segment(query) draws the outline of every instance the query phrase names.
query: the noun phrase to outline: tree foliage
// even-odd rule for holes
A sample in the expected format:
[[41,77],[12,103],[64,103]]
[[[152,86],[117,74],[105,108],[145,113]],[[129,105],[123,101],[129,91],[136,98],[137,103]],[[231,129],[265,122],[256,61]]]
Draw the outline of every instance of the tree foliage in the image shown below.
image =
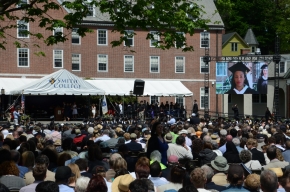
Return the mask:
[[[7,33],[8,29],[20,27],[15,21],[20,20],[27,22],[38,22],[38,26],[46,30],[51,31],[58,27],[62,27],[66,29],[71,29],[78,26],[78,34],[83,37],[91,30],[81,25],[90,11],[88,8],[92,6],[102,14],[108,14],[110,20],[114,25],[113,31],[120,33],[120,39],[116,41],[111,41],[112,46],[119,46],[130,37],[136,35],[125,30],[132,29],[130,30],[140,29],[148,31],[147,38],[154,40],[158,34],[158,40],[155,44],[156,47],[162,49],[169,49],[172,47],[182,48],[183,51],[193,51],[192,45],[187,45],[185,36],[182,33],[193,35],[195,28],[206,29],[208,20],[201,17],[204,14],[203,7],[190,0],[99,0],[62,0],[60,4],[55,0],[0,0],[0,19],[6,25],[0,25],[0,47],[5,50],[6,38],[12,34]],[[46,37],[42,33],[28,30],[26,33],[44,41],[47,45],[51,45],[66,41],[69,35],[60,33]],[[52,15],[52,11],[62,11],[68,10],[63,18],[57,18]],[[15,37],[15,46],[27,46],[24,40],[22,42]],[[156,35],[148,33],[152,29],[156,31]],[[182,43],[175,44],[177,41]]]

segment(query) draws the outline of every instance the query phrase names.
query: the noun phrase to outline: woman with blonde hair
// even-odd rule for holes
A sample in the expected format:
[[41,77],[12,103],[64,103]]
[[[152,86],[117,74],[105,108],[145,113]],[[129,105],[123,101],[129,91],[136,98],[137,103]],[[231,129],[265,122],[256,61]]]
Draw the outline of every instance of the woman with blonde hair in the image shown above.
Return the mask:
[[81,175],[80,172],[78,165],[74,163],[71,163],[66,166],[70,167],[71,170],[74,175],[75,176],[70,177],[68,181],[68,184],[69,186],[74,188],[77,180]]
[[21,165],[26,167],[30,170],[32,170],[34,166],[35,158],[34,153],[30,151],[26,151],[22,153]]

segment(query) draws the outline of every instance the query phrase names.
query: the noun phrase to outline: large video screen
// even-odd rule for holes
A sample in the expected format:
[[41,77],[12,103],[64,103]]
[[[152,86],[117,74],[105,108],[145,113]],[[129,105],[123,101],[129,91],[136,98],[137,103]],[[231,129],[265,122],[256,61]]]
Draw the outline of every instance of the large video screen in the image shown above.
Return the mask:
[[268,67],[267,63],[263,62],[216,62],[216,94],[267,94],[268,78]]

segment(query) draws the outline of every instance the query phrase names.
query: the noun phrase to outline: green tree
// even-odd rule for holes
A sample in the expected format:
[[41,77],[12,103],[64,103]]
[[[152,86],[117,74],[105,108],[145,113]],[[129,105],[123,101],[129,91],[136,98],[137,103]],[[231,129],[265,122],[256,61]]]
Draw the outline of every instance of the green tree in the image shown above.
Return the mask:
[[[194,30],[198,28],[206,29],[209,20],[202,18],[203,11],[203,7],[190,0],[99,0],[59,0],[63,2],[60,4],[55,0],[0,0],[0,19],[2,23],[6,23],[6,25],[0,25],[0,47],[5,50],[6,38],[12,35],[7,33],[8,29],[20,27],[23,24],[17,24],[15,20],[22,20],[26,22],[39,22],[38,25],[41,28],[52,31],[56,28],[61,27],[70,29],[78,27],[78,32],[80,36],[84,36],[91,30],[80,25],[90,12],[89,8],[93,6],[103,14],[109,15],[110,20],[114,25],[113,31],[120,33],[120,40],[111,42],[112,46],[119,46],[135,33],[128,33],[126,29],[140,29],[150,31],[150,29],[154,29],[159,37],[155,45],[159,49],[169,49],[176,46],[184,51],[193,51],[192,45],[187,45],[185,36],[181,32],[192,35],[194,34]],[[66,41],[69,35],[58,33],[45,38],[42,33],[25,30],[21,32],[28,34],[44,41],[47,45],[51,45]],[[51,11],[64,11],[63,7],[70,11],[61,19],[56,19],[51,13]],[[14,37],[16,47],[27,46],[25,42]],[[154,34],[148,33],[146,38],[154,40]],[[175,44],[177,41],[182,43]],[[20,12],[23,14],[18,14]]]

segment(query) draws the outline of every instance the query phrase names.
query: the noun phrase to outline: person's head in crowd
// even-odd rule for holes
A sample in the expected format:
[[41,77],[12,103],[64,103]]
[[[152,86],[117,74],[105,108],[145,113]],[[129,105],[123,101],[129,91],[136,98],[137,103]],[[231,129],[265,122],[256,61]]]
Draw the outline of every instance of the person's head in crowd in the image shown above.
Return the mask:
[[130,183],[134,181],[135,179],[129,174],[124,174],[126,175],[122,175],[115,178],[112,184],[112,188],[111,186],[112,192],[129,192],[129,187]]
[[246,178],[244,182],[244,187],[250,191],[252,191],[259,192],[260,188],[260,175],[254,174],[249,174]]
[[275,144],[282,145],[284,145],[285,141],[284,143],[285,137],[283,134],[279,133],[278,133],[274,135],[275,139]]
[[31,171],[33,167],[35,162],[35,157],[33,152],[29,151],[26,151],[22,153],[22,157],[21,159],[22,163],[21,164],[26,167],[30,169]]
[[240,141],[240,147],[243,148],[244,148],[244,147],[246,144],[248,139],[246,137],[242,137]]
[[125,141],[129,141],[130,139],[130,134],[128,133],[124,133],[123,137],[125,138]]
[[200,139],[196,139],[192,141],[192,151],[197,154],[199,154],[203,147],[203,141]]
[[88,152],[88,160],[90,161],[94,161],[98,160],[101,161],[103,159],[102,154],[102,152],[99,146],[100,145],[95,144],[90,146],[89,145]]
[[20,143],[27,142],[27,137],[23,135],[20,135],[18,139]]
[[10,151],[6,149],[0,149],[0,164],[6,161],[11,161],[12,160]]
[[57,162],[57,166],[64,166],[66,161],[71,159],[72,158],[70,154],[66,153],[62,153],[58,158]]
[[137,179],[135,180],[129,184],[129,188],[130,192],[148,192],[148,186],[145,180],[141,179]]
[[182,184],[184,177],[186,173],[184,168],[179,166],[174,166],[176,167],[172,167],[170,174],[170,178],[169,181],[173,183],[177,183]]
[[227,164],[227,160],[226,158],[221,156],[217,156],[214,160],[211,161],[211,165],[216,172],[225,172],[229,169],[229,165]]
[[146,165],[150,166],[150,160],[146,157],[140,157],[137,161],[135,165],[135,166],[141,164],[142,165]]
[[219,147],[218,143],[214,140],[211,141],[213,142],[211,142],[213,150],[217,150]]
[[242,163],[244,163],[244,164],[252,160],[252,154],[250,150],[242,150],[239,154],[240,160],[241,158]]
[[[162,135],[164,126],[158,121],[154,122],[156,123],[153,123],[151,131],[151,136],[155,136]],[[177,131],[175,132],[178,132],[178,128]]]
[[287,140],[285,144],[286,149],[289,150],[290,148],[290,140]]
[[113,167],[114,171],[117,171],[121,169],[127,169],[127,163],[125,159],[121,157],[119,157],[115,159],[114,162]]
[[148,164],[136,164],[135,169],[136,178],[141,179],[145,178],[145,179],[149,177],[150,172],[150,168]]
[[177,191],[179,192],[198,192],[198,190],[192,185],[188,185],[184,187],[182,187],[182,188]]
[[4,184],[0,183],[0,192],[10,192],[10,191]]
[[190,180],[195,187],[198,188],[204,188],[205,185],[207,181],[207,178],[206,174],[202,168],[196,168],[191,172],[190,176]]
[[262,171],[260,177],[261,190],[264,192],[276,192],[278,187],[279,187],[277,175],[271,170],[267,169],[267,170]]
[[173,155],[170,155],[167,160],[168,162],[168,166],[173,166],[178,165],[179,162],[177,161],[179,160],[177,156]]
[[130,136],[131,141],[136,141],[137,137],[137,135],[135,133],[131,133]]
[[160,164],[161,160],[161,153],[157,150],[153,150],[155,151],[151,152],[150,156],[150,160],[153,161],[158,161]]
[[229,142],[231,142],[233,138],[231,135],[227,135],[226,137],[226,141]]
[[236,145],[234,146],[240,146],[240,139],[238,137],[234,137],[236,138],[233,138],[232,142]]
[[10,161],[6,161],[0,164],[0,177],[6,175],[10,175],[19,176],[19,170],[16,164],[14,163],[16,162]]
[[35,166],[34,167],[32,171],[32,174],[36,182],[37,181],[44,181],[44,180],[46,177],[47,170],[47,166],[44,164],[38,164]]
[[109,159],[109,165],[111,169],[112,169],[116,159],[119,158],[123,157],[118,153],[115,153],[111,155]]
[[213,148],[211,142],[204,142],[203,149],[208,149],[213,150]]
[[86,192],[88,184],[90,180],[90,178],[88,177],[84,177],[82,176],[78,178],[76,182],[75,188],[75,192]]
[[207,182],[208,183],[212,181],[212,177],[214,176],[214,170],[210,167],[207,165],[203,165],[201,168],[204,172],[206,174],[206,178]]
[[155,190],[155,188],[153,182],[149,179],[142,178],[144,179],[142,179],[144,182],[148,187],[148,192],[154,192]]
[[15,162],[17,165],[19,163],[20,159],[20,153],[16,150],[12,150],[10,151],[11,155],[11,160]]
[[290,170],[286,170],[284,173],[282,178],[281,179],[281,183],[282,187],[286,190],[284,191],[290,191]]
[[65,138],[62,142],[62,148],[64,151],[68,151],[72,149],[73,139],[69,137],[67,138]]
[[150,173],[151,177],[160,177],[161,173],[162,173],[161,171],[161,167],[158,161],[154,161],[150,166]]
[[229,167],[228,171],[227,180],[230,184],[232,186],[237,187],[241,187],[243,186],[244,176],[244,172],[242,166],[238,164],[231,164]]
[[80,158],[76,160],[75,163],[79,168],[80,171],[87,171],[88,167],[88,163],[87,159]]
[[106,176],[106,171],[104,167],[102,166],[96,165],[98,166],[95,166],[92,170],[93,177],[95,175],[100,175],[105,178]]
[[115,173],[114,178],[116,178],[120,176],[125,175],[131,173],[126,169],[121,169],[119,170]]
[[271,144],[275,144],[276,142],[276,140],[274,136],[270,136],[272,137],[268,138],[268,144],[270,145]]
[[258,144],[257,141],[257,140],[250,138],[249,140],[248,138],[246,145],[248,149],[256,148]]
[[284,158],[282,153],[280,149],[278,148],[276,149],[277,159],[280,161],[284,161]]
[[224,136],[224,138],[227,134],[227,131],[225,129],[221,129],[223,130],[219,130],[221,131],[219,132],[220,136]]
[[55,182],[51,181],[43,181],[45,182],[41,182],[36,186],[35,191],[36,192],[59,192],[59,187]]
[[237,137],[237,133],[238,133],[236,129],[234,128],[230,130],[230,134],[232,137],[233,138]]
[[205,135],[203,138],[204,143],[205,142],[209,142],[210,144],[212,140],[210,136],[209,135]]
[[49,162],[55,165],[57,165],[58,158],[58,154],[54,146],[47,146],[42,150],[41,154],[47,156],[49,160]]
[[73,175],[75,176],[71,176],[68,181],[69,184],[75,185],[76,180],[81,176],[80,171],[78,165],[76,165],[75,163],[71,163],[67,165],[71,170]]
[[276,157],[277,159],[277,149],[276,151],[277,147],[272,145],[273,146],[269,146],[266,152],[267,153],[267,157],[271,160],[275,159]]
[[55,174],[55,182],[58,184],[62,184],[66,185],[70,184],[68,182],[70,177],[74,176],[74,174],[72,172],[71,168],[67,166],[60,166],[58,167],[57,168]]

